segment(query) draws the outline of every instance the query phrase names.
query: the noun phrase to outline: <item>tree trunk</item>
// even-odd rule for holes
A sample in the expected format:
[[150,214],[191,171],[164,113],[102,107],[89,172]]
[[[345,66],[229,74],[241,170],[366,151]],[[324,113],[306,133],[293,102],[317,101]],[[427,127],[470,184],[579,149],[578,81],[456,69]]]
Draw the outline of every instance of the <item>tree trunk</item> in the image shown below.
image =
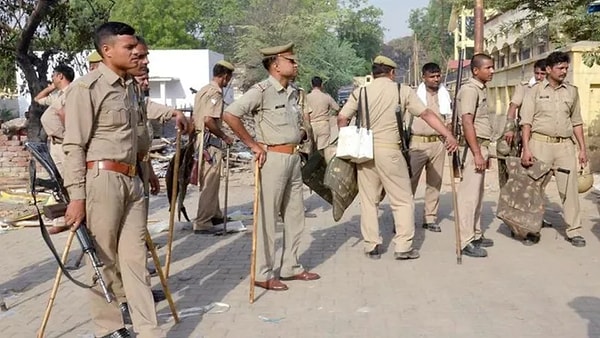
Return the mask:
[[31,97],[32,104],[28,116],[29,123],[28,132],[28,140],[33,141],[43,141],[47,138],[41,126],[40,117],[44,110],[43,107],[34,102],[33,98],[43,89],[47,80],[48,60],[52,52],[44,52],[41,58],[37,57],[34,53],[30,51],[32,41],[36,31],[44,18],[47,14],[53,1],[51,0],[39,0],[35,8],[29,17],[18,39],[16,46],[16,56],[17,64],[24,74]]

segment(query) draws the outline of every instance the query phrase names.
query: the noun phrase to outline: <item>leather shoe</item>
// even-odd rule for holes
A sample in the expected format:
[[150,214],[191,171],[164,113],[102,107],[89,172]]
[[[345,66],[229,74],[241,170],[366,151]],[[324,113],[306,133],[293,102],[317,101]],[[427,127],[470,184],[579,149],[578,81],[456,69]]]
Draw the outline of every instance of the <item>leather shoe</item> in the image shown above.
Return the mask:
[[288,290],[288,289],[287,285],[278,280],[274,278],[268,280],[263,282],[255,281],[255,286],[257,286],[263,288],[267,290],[278,291],[284,291]]
[[131,336],[129,332],[126,328],[122,328],[109,334],[101,337],[102,338],[130,338]]
[[305,281],[310,281],[320,279],[320,275],[316,273],[312,273],[305,270],[301,273],[293,276],[287,277],[282,277],[279,279],[286,281],[298,280]]
[[567,242],[568,240],[573,246],[578,247],[584,247],[586,246],[586,242],[584,238],[581,236],[575,236],[571,238],[567,238]]
[[472,257],[480,258],[481,257],[487,257],[487,251],[484,249],[476,245],[471,242],[466,247],[462,249],[462,254]]
[[552,223],[551,224],[548,220],[544,219],[542,221],[542,228],[551,227],[553,226]]
[[[213,225],[217,225],[225,223],[224,222],[224,218],[222,217],[213,217],[212,219],[211,217],[211,222]],[[228,222],[232,221],[232,218],[228,217],[227,216],[227,220]]]
[[379,259],[381,258],[381,254],[379,248],[381,247],[378,245],[376,245],[374,249],[372,251],[366,252],[365,253],[366,256],[371,259]]
[[421,226],[425,229],[427,229],[433,232],[441,232],[441,228],[438,224],[434,223],[425,223]]
[[419,251],[418,250],[414,248],[409,251],[405,252],[395,252],[394,254],[394,258],[397,260],[403,260],[416,259],[420,257]]
[[166,299],[166,296],[162,290],[151,290],[154,302],[154,303],[158,303]]
[[486,238],[482,236],[482,237],[476,240],[473,240],[472,242],[475,246],[484,247],[491,247],[494,245],[494,241],[491,239]]
[[529,233],[522,241],[523,245],[527,246],[531,246],[538,243],[540,240],[540,234],[533,234]]
[[193,230],[194,234],[199,235],[213,235],[219,232],[220,231],[214,228],[208,228],[206,229],[195,229]]
[[130,314],[127,303],[126,302],[124,303],[119,304],[119,308],[121,312],[124,324],[127,325],[131,325],[132,323]]

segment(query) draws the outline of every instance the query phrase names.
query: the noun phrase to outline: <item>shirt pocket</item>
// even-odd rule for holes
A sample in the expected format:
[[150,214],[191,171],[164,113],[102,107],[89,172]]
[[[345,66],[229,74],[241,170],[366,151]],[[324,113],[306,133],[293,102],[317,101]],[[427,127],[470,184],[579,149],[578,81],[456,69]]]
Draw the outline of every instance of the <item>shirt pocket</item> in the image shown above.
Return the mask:
[[536,100],[536,104],[537,110],[545,112],[552,112],[554,109],[554,105],[552,101],[548,98],[544,98],[542,99],[538,99]]
[[574,100],[572,99],[568,99],[568,98],[563,100],[563,106],[565,110],[566,108],[566,112],[570,115],[574,105]]
[[278,127],[284,126],[290,123],[289,113],[286,111],[285,104],[283,107],[277,106],[273,109],[263,111],[262,117],[262,121],[273,126],[280,126]]

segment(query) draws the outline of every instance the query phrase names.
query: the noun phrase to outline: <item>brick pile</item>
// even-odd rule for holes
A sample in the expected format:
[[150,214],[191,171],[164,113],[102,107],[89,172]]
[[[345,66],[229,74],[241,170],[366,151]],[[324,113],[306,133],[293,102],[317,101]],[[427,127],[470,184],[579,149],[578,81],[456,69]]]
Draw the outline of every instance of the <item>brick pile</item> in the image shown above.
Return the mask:
[[28,178],[28,164],[30,159],[30,155],[24,145],[28,137],[24,135],[19,135],[9,136],[0,134],[0,177],[11,177]]

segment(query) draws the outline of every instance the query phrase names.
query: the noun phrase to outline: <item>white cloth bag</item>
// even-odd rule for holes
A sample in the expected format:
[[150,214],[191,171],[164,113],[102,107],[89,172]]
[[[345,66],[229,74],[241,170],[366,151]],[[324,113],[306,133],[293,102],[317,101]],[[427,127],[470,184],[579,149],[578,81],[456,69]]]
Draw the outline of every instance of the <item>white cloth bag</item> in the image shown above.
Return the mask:
[[[348,160],[355,163],[363,163],[373,159],[373,134],[370,128],[369,113],[366,90],[363,86],[359,93],[357,117],[356,118],[356,125],[344,127],[340,128],[336,153],[336,157]],[[366,128],[361,126],[363,93],[365,105],[364,109],[366,121]]]

